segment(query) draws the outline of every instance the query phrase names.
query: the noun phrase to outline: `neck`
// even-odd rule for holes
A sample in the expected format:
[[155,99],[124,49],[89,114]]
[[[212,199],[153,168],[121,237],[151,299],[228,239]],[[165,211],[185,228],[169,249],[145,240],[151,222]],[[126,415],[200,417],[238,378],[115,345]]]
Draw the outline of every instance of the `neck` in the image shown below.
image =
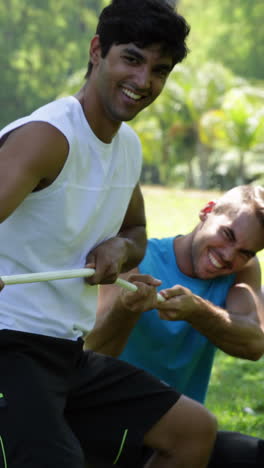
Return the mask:
[[187,276],[194,277],[193,265],[192,262],[192,244],[193,232],[183,236],[177,237],[174,240],[174,250],[177,261],[178,266],[181,272]]
[[94,134],[103,142],[110,144],[120,127],[121,123],[112,121],[108,119],[100,102],[96,97],[96,94],[91,84],[88,80],[85,84],[75,96],[79,101],[83,109],[86,118]]

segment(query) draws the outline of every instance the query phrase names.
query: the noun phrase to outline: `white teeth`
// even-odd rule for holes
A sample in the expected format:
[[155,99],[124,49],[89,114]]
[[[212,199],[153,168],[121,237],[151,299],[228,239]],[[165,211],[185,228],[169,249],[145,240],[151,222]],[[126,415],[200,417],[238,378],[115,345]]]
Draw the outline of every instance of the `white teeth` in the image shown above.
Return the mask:
[[124,94],[125,94],[132,99],[137,100],[141,99],[141,96],[136,94],[131,91],[127,89],[123,88],[123,90]]
[[223,267],[222,266],[215,258],[210,252],[209,255],[208,255],[211,262],[214,266],[215,267],[219,269]]

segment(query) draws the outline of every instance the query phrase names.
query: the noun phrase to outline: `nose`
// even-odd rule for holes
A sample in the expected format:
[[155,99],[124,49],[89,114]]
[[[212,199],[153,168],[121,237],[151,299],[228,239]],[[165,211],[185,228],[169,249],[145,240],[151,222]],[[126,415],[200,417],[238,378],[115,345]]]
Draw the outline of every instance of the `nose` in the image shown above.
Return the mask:
[[232,246],[227,246],[222,250],[221,254],[223,259],[226,263],[230,263],[234,260],[236,252],[235,253],[235,248]]
[[151,85],[151,74],[149,68],[146,64],[143,64],[137,69],[135,79],[135,83],[139,89],[144,90],[149,89]]

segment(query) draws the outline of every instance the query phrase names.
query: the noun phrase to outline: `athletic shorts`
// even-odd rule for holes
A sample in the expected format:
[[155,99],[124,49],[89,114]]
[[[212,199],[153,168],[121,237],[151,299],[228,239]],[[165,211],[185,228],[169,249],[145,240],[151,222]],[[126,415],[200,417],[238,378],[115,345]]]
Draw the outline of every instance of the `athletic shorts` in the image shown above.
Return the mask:
[[173,389],[145,372],[119,360],[89,351],[83,351],[83,343],[80,339],[76,342],[27,333],[2,330],[0,334],[0,468],[80,468],[89,467],[104,468],[114,466],[128,468],[141,467],[146,448],[143,444],[144,435],[177,401],[181,395]]

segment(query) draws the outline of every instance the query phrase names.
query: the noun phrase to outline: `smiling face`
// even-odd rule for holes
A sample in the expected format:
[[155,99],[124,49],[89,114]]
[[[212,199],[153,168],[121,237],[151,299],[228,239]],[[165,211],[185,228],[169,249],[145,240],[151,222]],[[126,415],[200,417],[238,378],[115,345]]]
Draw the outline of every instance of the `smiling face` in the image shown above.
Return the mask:
[[243,267],[256,253],[264,247],[263,229],[252,208],[248,205],[243,205],[236,214],[226,214],[205,213],[202,221],[194,232],[192,240],[192,244],[191,251],[193,276],[203,279],[207,279],[229,274],[240,271]]
[[143,49],[138,48],[136,45],[132,44],[113,45],[106,56],[102,59],[99,39],[97,35],[92,42],[92,51],[91,55],[93,63],[93,72],[95,80],[95,90],[96,96],[97,112],[101,112],[104,118],[116,122],[128,121],[132,119],[142,110],[153,102],[161,92],[168,76],[172,68],[172,58],[168,56],[163,56],[160,44],[155,44]]

